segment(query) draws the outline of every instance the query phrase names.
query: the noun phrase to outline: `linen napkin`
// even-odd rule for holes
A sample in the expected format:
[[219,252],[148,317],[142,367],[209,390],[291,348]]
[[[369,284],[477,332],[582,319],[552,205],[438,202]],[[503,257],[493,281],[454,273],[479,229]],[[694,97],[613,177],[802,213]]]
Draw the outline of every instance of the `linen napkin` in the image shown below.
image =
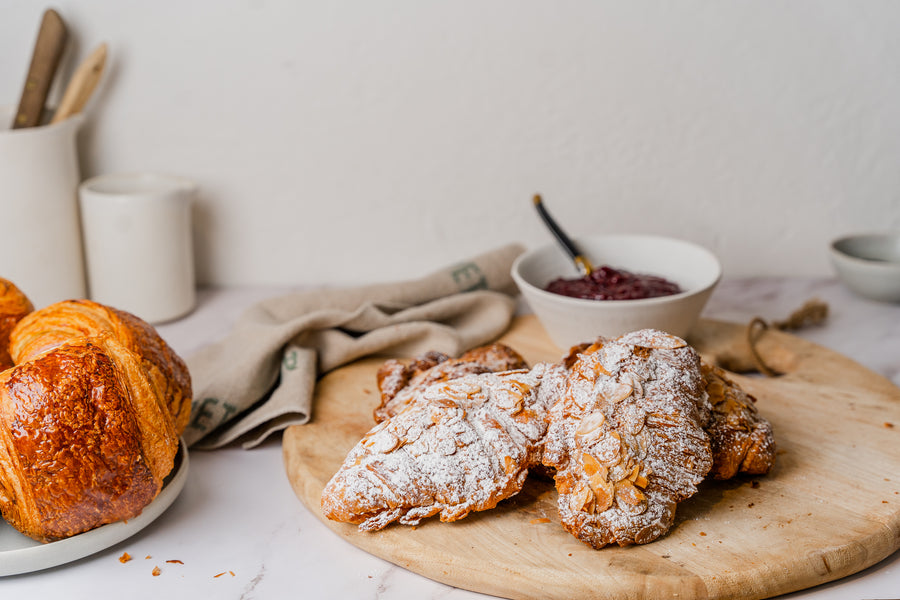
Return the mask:
[[453,356],[497,338],[509,325],[515,310],[515,285],[510,276],[511,263],[525,249],[513,243],[435,272],[421,279],[340,289],[323,289],[285,295],[260,302],[241,315],[231,333],[223,339],[204,348],[187,360],[194,390],[191,421],[184,433],[185,442],[196,448],[213,449],[241,438],[244,448],[255,447],[273,433],[310,419],[313,394],[317,377],[337,367],[369,355],[412,356],[432,349]]

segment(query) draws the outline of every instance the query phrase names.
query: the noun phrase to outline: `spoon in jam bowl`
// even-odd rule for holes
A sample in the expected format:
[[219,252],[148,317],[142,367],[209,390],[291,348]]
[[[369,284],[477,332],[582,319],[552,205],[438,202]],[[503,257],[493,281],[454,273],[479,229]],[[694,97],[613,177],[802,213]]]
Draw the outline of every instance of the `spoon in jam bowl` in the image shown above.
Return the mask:
[[563,231],[552,217],[547,211],[539,194],[535,194],[533,199],[535,207],[540,217],[544,223],[553,234],[573,261],[578,271],[584,276],[590,275],[593,270],[592,264],[578,249],[574,243],[567,234]]
[[650,274],[636,273],[604,264],[595,269],[589,260],[549,214],[544,206],[540,195],[534,195],[534,204],[541,218],[554,235],[574,263],[581,276],[576,279],[558,277],[549,282],[544,288],[547,292],[578,298],[593,300],[632,300],[652,298],[677,294],[682,291],[679,285],[662,277]]

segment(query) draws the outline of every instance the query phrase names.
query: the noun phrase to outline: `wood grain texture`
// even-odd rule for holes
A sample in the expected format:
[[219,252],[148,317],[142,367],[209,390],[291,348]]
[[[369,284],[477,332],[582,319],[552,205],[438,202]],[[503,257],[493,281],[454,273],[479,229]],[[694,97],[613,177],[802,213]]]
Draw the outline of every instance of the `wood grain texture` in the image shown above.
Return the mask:
[[16,129],[36,126],[40,124],[45,102],[65,47],[67,32],[65,24],[59,14],[54,9],[47,9],[43,15],[29,68],[12,128]]
[[[647,545],[593,550],[563,530],[559,524],[553,483],[532,478],[521,493],[490,510],[447,525],[431,518],[415,528],[393,525],[376,533],[359,533],[353,525],[330,522],[322,516],[319,501],[322,490],[350,449],[373,424],[372,410],[379,402],[374,373],[383,360],[368,359],[330,373],[318,384],[312,422],[287,429],[282,444],[287,475],[298,497],[336,533],[367,552],[435,580],[466,589],[509,598],[765,598],[842,578],[880,561],[900,547],[900,390],[885,378],[832,351],[782,332],[766,332],[759,349],[766,362],[786,375],[776,378],[734,377],[757,400],[760,412],[772,422],[778,446],[777,462],[769,476],[702,483],[699,494],[679,505],[674,526],[666,536]],[[745,354],[743,326],[704,320],[690,341],[708,359],[740,364]],[[561,354],[533,317],[521,317],[502,339],[530,361],[557,360]]]
[[83,111],[93,92],[99,82],[104,71],[107,54],[107,45],[102,43],[79,65],[65,89],[62,99],[50,123],[57,123]]

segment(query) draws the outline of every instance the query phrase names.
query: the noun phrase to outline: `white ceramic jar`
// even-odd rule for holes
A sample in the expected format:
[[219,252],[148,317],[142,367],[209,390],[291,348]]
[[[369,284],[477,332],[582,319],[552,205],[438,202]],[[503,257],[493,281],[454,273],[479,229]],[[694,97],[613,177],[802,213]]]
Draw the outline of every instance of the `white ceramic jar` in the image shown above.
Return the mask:
[[191,219],[191,209],[196,191],[195,183],[181,177],[151,173],[101,175],[83,182],[79,189],[89,293],[92,300],[130,312],[152,324],[179,318],[191,311],[196,300]]

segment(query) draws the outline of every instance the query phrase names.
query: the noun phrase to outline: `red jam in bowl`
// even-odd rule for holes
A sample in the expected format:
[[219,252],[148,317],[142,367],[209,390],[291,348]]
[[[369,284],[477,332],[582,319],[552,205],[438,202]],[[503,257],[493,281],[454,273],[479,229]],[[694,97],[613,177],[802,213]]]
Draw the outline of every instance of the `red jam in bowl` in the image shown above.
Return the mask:
[[596,300],[627,300],[642,299],[674,295],[682,291],[678,285],[658,276],[637,274],[607,266],[602,266],[593,270],[590,274],[580,278],[572,279],[559,278],[550,282],[544,290],[569,297]]

